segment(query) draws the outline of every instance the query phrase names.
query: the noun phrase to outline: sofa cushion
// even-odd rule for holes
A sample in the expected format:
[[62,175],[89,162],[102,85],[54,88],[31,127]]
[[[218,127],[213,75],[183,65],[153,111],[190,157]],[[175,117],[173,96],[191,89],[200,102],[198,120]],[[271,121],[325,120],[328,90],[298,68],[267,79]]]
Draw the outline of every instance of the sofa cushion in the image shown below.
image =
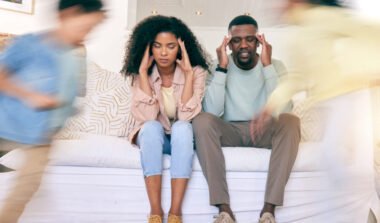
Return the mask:
[[79,102],[80,113],[74,116],[67,121],[65,127],[56,135],[55,139],[81,139],[88,133],[100,135],[112,136],[127,137],[129,134],[138,123],[131,115],[130,107],[131,95],[130,90],[125,80],[121,75],[121,74],[108,71],[101,68],[96,64],[89,62],[87,70],[88,71],[87,90],[87,96],[78,100]]
[[[56,140],[53,145],[50,157],[50,165],[88,166],[97,167],[104,167],[137,169],[141,169],[140,158],[140,150],[135,146],[130,144],[126,139],[117,137],[103,136],[88,134],[85,139],[77,140]],[[267,171],[268,169],[271,150],[267,149],[263,149],[243,147],[226,147],[222,149],[225,156],[226,168],[229,171]],[[320,153],[319,143],[307,142],[309,143],[301,143],[299,153],[293,171],[298,171],[300,172],[322,170],[321,159],[318,157]],[[39,152],[38,149],[30,149],[17,149],[10,152],[0,158],[0,163],[12,169],[19,169],[28,152]],[[170,169],[170,156],[164,155],[163,169]],[[202,171],[198,160],[195,155],[193,169],[197,171]]]

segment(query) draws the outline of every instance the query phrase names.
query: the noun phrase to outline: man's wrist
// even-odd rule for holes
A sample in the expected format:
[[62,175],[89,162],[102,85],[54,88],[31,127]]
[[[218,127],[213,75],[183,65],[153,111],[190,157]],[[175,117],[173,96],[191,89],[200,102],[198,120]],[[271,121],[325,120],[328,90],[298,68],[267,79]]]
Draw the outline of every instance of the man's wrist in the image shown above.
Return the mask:
[[263,66],[266,67],[271,65],[273,63],[263,63]]
[[220,72],[227,73],[228,69],[223,67],[222,67],[218,64],[215,70]]
[[271,58],[261,58],[262,60],[261,61],[264,67],[268,66],[272,64]]

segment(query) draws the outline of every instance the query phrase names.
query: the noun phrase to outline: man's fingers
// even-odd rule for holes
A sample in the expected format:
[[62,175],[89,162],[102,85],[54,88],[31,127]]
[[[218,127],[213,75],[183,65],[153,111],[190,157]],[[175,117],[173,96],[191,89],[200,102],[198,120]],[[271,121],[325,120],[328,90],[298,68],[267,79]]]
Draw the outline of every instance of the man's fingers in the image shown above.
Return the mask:
[[221,46],[222,46],[223,49],[226,48],[227,42],[227,38],[225,35],[224,38]]
[[260,43],[264,46],[270,46],[270,44],[266,41],[265,36],[263,33],[262,35],[256,34],[256,37]]
[[226,47],[228,43],[228,39],[225,35],[221,45],[217,48],[217,53],[220,52],[226,51]]
[[227,46],[230,42],[232,38],[232,36],[230,34],[227,38],[226,43]]
[[226,47],[229,43],[231,41],[232,37],[231,35],[227,36],[229,37],[225,36],[224,37],[222,45],[223,48],[227,48]]
[[262,38],[264,42],[267,46],[271,47],[271,46],[267,41],[264,34],[262,34]]
[[261,36],[257,33],[255,35],[258,41],[263,44],[263,40]]
[[261,36],[264,43],[268,43],[267,42],[265,38],[265,35],[263,33]]

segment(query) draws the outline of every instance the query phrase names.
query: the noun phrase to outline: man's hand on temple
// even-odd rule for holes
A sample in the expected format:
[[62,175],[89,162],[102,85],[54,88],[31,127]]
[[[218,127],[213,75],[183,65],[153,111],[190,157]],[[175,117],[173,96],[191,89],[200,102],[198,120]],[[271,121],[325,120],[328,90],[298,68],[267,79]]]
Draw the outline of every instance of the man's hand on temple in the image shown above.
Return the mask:
[[272,50],[272,46],[266,41],[265,36],[263,33],[262,35],[256,34],[256,37],[258,41],[259,41],[262,46],[261,59],[261,61],[264,66],[264,67],[270,65],[271,63]]
[[232,37],[231,35],[227,37],[225,36],[222,43],[216,50],[217,55],[218,59],[219,66],[222,68],[226,69],[229,62],[228,56],[226,48],[230,41]]

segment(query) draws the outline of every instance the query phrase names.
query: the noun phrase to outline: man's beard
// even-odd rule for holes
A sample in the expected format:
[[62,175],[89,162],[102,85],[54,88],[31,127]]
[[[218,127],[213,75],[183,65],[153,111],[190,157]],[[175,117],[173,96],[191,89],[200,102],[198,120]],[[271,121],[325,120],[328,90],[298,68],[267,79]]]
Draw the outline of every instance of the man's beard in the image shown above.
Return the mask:
[[253,61],[254,57],[252,56],[249,57],[248,60],[244,61],[241,61],[239,57],[237,55],[236,60],[237,58],[236,62],[237,61],[239,65],[244,66],[250,65]]

